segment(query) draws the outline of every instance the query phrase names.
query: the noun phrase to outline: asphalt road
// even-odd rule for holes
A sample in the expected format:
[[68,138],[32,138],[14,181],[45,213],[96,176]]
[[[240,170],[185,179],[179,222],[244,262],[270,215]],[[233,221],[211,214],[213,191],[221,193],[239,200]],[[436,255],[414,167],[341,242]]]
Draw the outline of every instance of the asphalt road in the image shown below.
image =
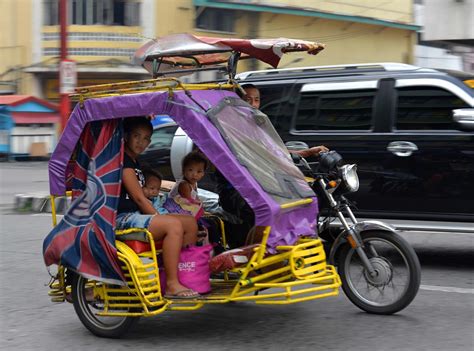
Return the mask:
[[0,164],[1,185],[0,200],[0,282],[2,291],[0,295],[0,350],[126,350],[272,350],[474,350],[474,308],[473,272],[474,264],[473,235],[419,234],[404,234],[418,253],[422,266],[422,286],[414,302],[403,311],[393,316],[377,316],[364,313],[351,304],[341,291],[340,296],[287,306],[258,306],[251,303],[242,303],[208,306],[194,312],[168,312],[152,318],[143,318],[125,338],[117,340],[100,339],[90,334],[82,325],[75,314],[72,305],[51,303],[47,294],[48,275],[41,256],[42,240],[52,227],[50,217],[44,214],[16,214],[11,209],[14,194],[22,189],[48,190],[45,163],[19,164]]

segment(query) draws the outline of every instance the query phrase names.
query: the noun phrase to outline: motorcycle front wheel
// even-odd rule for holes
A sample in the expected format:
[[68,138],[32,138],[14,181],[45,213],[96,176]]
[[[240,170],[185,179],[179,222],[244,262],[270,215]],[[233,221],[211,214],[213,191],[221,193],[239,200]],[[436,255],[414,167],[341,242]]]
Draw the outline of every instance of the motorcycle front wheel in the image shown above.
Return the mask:
[[369,231],[361,234],[365,252],[375,270],[375,274],[370,275],[355,250],[347,244],[343,247],[338,258],[338,271],[341,278],[343,290],[352,303],[361,309],[369,313],[386,315],[395,313],[403,309],[413,301],[419,289],[421,277],[421,269],[417,255],[407,241],[397,234],[381,231]]
[[[72,283],[72,296],[74,308],[79,318],[85,327],[96,336],[110,338],[118,338],[124,335],[139,318],[137,317],[120,317],[100,316],[97,314],[104,311],[104,304],[98,297],[93,295],[93,288],[94,282],[87,279],[79,275],[75,274]],[[104,284],[99,282],[95,282],[95,284]]]

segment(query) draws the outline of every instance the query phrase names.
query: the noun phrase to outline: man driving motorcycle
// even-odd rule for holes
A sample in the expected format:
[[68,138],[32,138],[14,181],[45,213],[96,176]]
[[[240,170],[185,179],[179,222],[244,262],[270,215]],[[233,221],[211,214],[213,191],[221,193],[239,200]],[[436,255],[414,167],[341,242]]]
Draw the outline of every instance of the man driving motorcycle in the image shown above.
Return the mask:
[[[217,192],[219,195],[219,205],[226,211],[234,214],[240,219],[240,223],[232,223],[227,225],[230,227],[229,234],[229,241],[232,247],[236,247],[243,246],[246,241],[246,236],[240,233],[248,233],[254,226],[254,214],[251,208],[242,197],[220,172],[216,171],[215,175],[215,179],[217,186]],[[254,84],[246,84],[241,87],[246,94],[240,97],[255,108],[260,109],[260,91]],[[321,145],[301,150],[289,150],[289,152],[305,158],[313,156],[319,156],[320,153],[330,151],[326,146]]]

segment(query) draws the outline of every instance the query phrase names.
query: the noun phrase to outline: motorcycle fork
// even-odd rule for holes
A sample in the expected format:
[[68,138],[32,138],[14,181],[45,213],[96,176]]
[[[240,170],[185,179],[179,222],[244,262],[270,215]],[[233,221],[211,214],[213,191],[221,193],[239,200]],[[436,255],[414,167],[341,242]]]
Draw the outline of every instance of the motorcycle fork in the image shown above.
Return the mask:
[[[349,206],[346,204],[341,207],[339,202],[335,200],[331,193],[330,194],[327,190],[326,184],[323,179],[319,178],[318,181],[321,187],[324,191],[329,201],[330,205],[336,212],[337,216],[343,225],[345,234],[345,238],[349,244],[357,253],[362,262],[363,265],[369,274],[371,276],[375,276],[377,273],[364,250],[364,245],[360,236],[358,232],[354,228],[355,224],[357,224],[357,220]],[[349,224],[346,219],[342,210],[346,212],[352,223],[352,225]]]
[[[376,275],[377,273],[369,259],[364,249],[365,247],[361,237],[358,231],[354,229],[354,225],[357,224],[357,220],[354,215],[352,211],[348,205],[344,205],[343,208],[348,215],[353,225],[349,225],[342,211],[338,209],[337,211],[337,215],[344,227],[346,235],[346,239],[351,247],[355,250],[361,260],[363,265],[366,269],[370,276]],[[373,250],[373,248],[368,248],[371,249]]]

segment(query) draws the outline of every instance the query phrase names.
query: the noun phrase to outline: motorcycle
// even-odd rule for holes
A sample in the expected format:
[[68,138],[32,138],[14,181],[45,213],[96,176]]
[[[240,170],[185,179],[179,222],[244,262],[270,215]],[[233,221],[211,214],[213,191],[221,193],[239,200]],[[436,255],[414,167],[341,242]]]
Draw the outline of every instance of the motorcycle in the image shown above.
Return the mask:
[[[318,220],[318,232],[320,237],[326,240],[329,262],[337,266],[342,282],[342,288],[348,298],[361,309],[367,312],[377,314],[393,314],[408,306],[416,296],[420,285],[421,275],[420,263],[415,252],[408,242],[396,232],[393,227],[383,222],[374,220],[358,221],[351,208],[351,202],[344,196],[359,189],[359,181],[356,164],[345,164],[341,156],[335,151],[321,153],[317,165],[313,167],[303,158],[292,153],[294,160],[307,176],[310,185],[317,195],[321,214]],[[308,149],[307,145],[301,142],[290,142],[287,146],[291,149]],[[339,222],[336,231],[333,225],[336,218]]]

